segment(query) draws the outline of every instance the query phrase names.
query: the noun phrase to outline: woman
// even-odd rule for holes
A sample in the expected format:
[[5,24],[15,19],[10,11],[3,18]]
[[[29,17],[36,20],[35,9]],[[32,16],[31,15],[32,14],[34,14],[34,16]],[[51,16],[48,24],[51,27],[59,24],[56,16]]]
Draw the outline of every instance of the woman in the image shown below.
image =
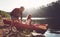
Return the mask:
[[29,15],[28,16],[26,22],[27,25],[31,25],[32,20],[31,17],[33,16]]

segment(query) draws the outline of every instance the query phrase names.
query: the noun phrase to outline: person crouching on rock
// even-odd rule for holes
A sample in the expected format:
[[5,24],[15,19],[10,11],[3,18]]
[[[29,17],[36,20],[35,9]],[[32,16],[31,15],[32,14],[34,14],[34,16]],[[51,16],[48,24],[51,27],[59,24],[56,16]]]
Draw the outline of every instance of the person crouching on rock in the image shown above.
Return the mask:
[[[11,13],[10,12],[11,18],[13,21],[16,20],[23,22],[22,21],[22,14],[24,10],[24,7],[19,7],[21,8],[17,8],[13,9]],[[20,16],[21,19],[19,19]]]

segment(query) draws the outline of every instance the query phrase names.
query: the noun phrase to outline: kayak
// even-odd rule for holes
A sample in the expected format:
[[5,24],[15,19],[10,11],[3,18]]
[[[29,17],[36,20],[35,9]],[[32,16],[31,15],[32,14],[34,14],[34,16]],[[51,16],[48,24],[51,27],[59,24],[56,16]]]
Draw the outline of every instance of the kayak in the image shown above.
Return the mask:
[[10,20],[3,20],[4,24],[8,24],[16,27],[17,29],[18,30],[23,29],[21,30],[28,29],[32,31],[34,30],[38,33],[42,33],[43,34],[47,31],[48,27],[48,24],[33,24],[29,25],[18,22],[14,22]]

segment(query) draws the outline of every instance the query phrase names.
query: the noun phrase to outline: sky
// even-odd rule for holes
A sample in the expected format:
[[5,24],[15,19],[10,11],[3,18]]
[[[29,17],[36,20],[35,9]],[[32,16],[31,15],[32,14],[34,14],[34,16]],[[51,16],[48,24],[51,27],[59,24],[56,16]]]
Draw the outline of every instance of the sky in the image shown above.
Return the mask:
[[7,12],[11,12],[14,8],[18,8],[22,6],[26,7],[25,8],[25,9],[34,8],[41,7],[43,4],[45,6],[50,3],[53,2],[58,1],[56,0],[0,0],[0,10],[6,11]]

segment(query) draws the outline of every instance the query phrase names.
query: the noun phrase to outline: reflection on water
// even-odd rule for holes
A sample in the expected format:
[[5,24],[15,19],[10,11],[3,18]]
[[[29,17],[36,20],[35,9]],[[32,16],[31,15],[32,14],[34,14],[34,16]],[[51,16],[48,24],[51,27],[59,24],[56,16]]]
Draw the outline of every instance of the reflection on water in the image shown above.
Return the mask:
[[51,34],[49,30],[47,30],[47,31],[44,35],[47,37],[60,37],[60,34],[52,33]]

